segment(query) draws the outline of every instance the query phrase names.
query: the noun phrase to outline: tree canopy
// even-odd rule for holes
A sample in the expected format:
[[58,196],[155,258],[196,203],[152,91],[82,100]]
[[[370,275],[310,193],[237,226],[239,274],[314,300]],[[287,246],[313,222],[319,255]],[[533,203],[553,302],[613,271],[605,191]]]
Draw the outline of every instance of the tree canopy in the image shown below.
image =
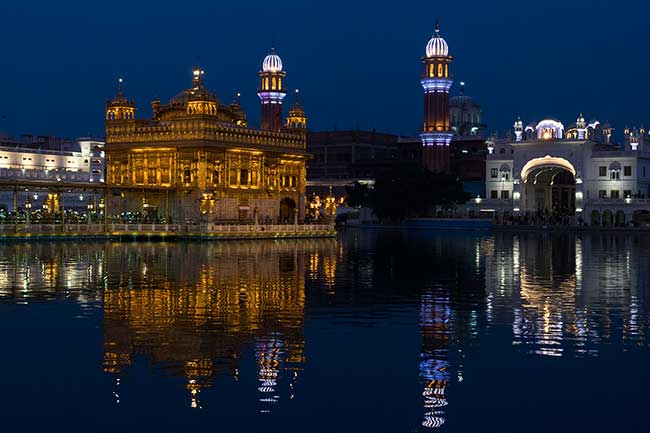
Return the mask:
[[466,202],[470,195],[463,191],[462,184],[458,179],[451,175],[431,172],[420,166],[395,165],[378,174],[373,188],[357,183],[348,189],[348,203],[352,206],[362,206],[371,207],[378,218],[386,220],[399,221],[409,217],[415,217],[432,216],[435,208],[450,209],[457,204]]

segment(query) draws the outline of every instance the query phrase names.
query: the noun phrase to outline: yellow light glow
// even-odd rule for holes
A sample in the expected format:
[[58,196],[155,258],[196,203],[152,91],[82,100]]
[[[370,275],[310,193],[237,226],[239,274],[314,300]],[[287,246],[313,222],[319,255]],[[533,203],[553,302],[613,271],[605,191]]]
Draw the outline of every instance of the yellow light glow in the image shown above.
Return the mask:
[[544,157],[536,158],[532,159],[526,163],[522,169],[521,174],[522,182],[526,182],[527,178],[531,171],[537,168],[542,167],[558,167],[566,170],[572,173],[573,177],[576,175],[576,171],[572,164],[567,160],[563,158],[557,157],[551,157],[549,154]]

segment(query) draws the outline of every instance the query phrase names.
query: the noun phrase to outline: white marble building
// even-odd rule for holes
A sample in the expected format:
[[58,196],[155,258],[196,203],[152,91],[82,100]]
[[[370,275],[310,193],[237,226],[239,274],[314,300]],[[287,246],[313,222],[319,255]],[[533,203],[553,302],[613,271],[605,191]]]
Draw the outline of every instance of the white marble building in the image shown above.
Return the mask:
[[602,225],[621,225],[631,221],[646,222],[650,219],[650,137],[644,129],[625,129],[625,142],[623,146],[610,143],[612,129],[608,124],[602,125],[597,121],[587,123],[581,114],[576,122],[567,128],[559,120],[547,119],[525,127],[519,118],[514,125],[515,140],[492,140],[488,145],[489,152],[486,163],[486,193],[484,197],[476,197],[468,204],[468,211],[498,217],[543,215],[568,216],[571,221]]
[[[12,185],[23,180],[28,184],[32,181],[44,181],[43,184],[50,182],[53,186],[60,182],[85,184],[92,183],[105,183],[105,158],[103,141],[89,138],[81,138],[77,140],[67,140],[54,137],[42,137],[24,136],[17,139],[12,139],[8,137],[0,137],[0,183],[7,184],[0,192],[0,208],[13,209],[14,203],[14,194]],[[26,199],[30,199],[35,208],[42,205],[47,196],[45,187],[39,189],[40,193],[33,194],[26,188],[21,187],[19,191],[20,195],[17,205],[22,206]],[[76,199],[83,196],[76,193],[65,197],[66,205],[73,207],[85,208],[89,196],[82,200]]]

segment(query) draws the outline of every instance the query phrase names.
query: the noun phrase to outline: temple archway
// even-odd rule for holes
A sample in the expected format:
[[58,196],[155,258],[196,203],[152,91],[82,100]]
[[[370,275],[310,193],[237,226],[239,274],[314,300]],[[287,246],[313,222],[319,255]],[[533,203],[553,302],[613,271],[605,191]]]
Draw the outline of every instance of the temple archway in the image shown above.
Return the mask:
[[521,172],[521,188],[524,210],[528,212],[534,212],[557,216],[571,216],[575,214],[576,171],[572,164],[566,159],[548,156],[532,159],[525,164]]
[[296,208],[296,202],[292,199],[287,197],[281,200],[280,205],[280,223],[289,223],[293,222],[295,212]]

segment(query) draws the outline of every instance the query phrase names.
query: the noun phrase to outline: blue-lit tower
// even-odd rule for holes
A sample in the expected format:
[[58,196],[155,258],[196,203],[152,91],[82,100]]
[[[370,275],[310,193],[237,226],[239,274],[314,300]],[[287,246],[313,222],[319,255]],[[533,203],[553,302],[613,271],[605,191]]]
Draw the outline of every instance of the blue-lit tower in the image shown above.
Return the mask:
[[259,74],[261,80],[258,95],[261,101],[262,108],[261,125],[261,130],[280,131],[283,125],[282,118],[282,102],[286,95],[285,89],[283,85],[283,79],[287,73],[283,71],[282,59],[276,54],[273,47],[270,52],[264,59],[262,65],[262,69]]
[[424,91],[424,127],[420,135],[423,147],[422,152],[423,163],[425,167],[434,172],[449,172],[450,168],[449,153],[449,145],[453,135],[450,123],[449,104],[449,92],[453,82],[449,69],[452,59],[448,52],[448,44],[440,35],[439,25],[437,23],[434,34],[426,46],[426,56],[422,58],[425,68],[421,81]]

